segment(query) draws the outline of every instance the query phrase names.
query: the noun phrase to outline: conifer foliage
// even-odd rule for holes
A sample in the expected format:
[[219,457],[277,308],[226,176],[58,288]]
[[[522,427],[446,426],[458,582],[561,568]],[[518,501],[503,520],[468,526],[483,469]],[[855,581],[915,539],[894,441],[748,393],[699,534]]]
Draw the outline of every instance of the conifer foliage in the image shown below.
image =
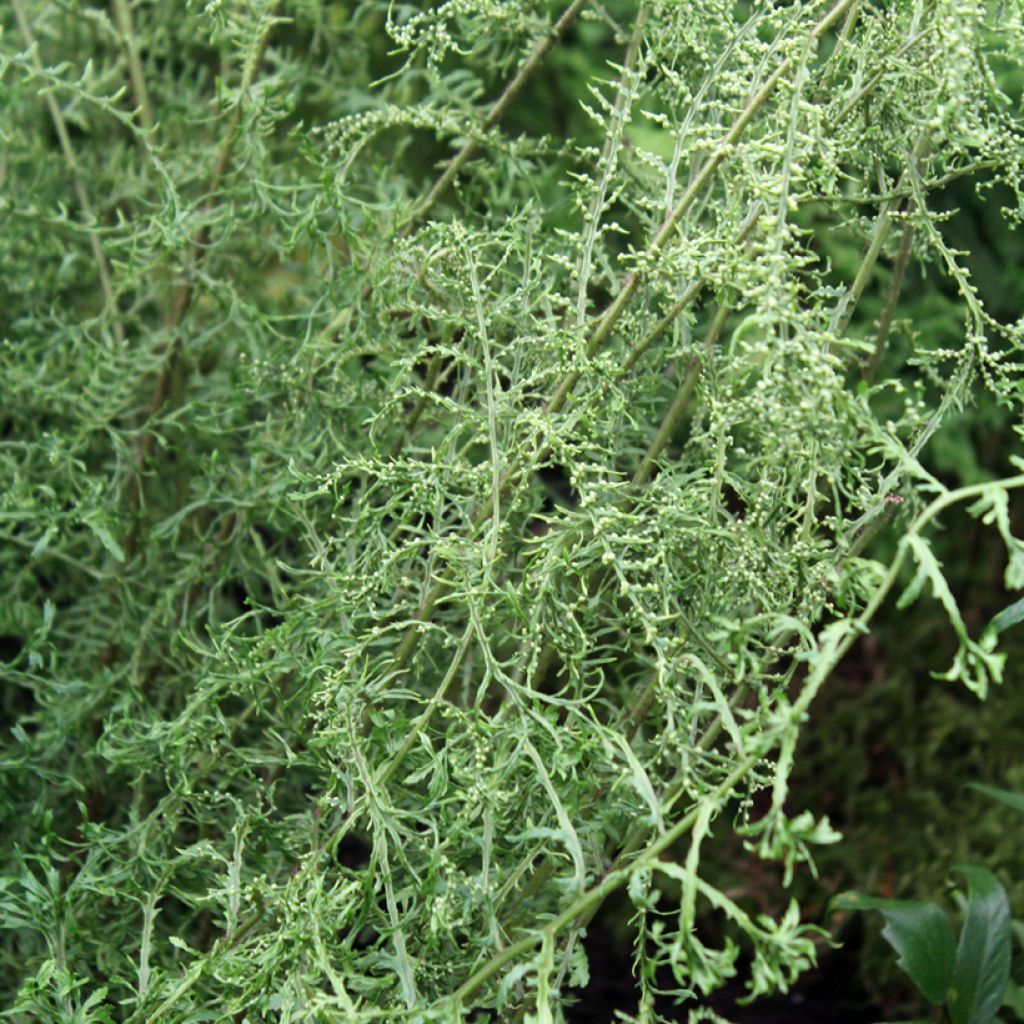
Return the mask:
[[[743,967],[752,997],[786,988],[815,957],[816,928],[795,903],[776,920],[750,912],[702,876],[701,850],[735,831],[757,855],[808,871],[812,845],[839,839],[826,820],[786,798],[798,734],[816,692],[889,596],[940,600],[961,646],[947,676],[982,695],[1004,673],[994,631],[972,637],[927,540],[944,508],[963,500],[1005,539],[1008,588],[1024,587],[1024,547],[1012,536],[1007,497],[1021,475],[950,491],[917,458],[948,417],[985,389],[1019,418],[1022,327],[990,316],[970,275],[970,257],[947,242],[943,189],[965,177],[1015,225],[1024,215],[1022,0],[416,0],[10,0],[0,15],[0,290],[0,649],[4,679],[0,763],[0,1005],[13,1021],[559,1021],[589,974],[581,937],[599,906],[616,891],[630,902],[639,1021],[655,1020],[655,994],[707,995]],[[941,286],[959,295],[963,327],[952,342],[907,318],[906,295]],[[694,920],[709,913],[722,920],[723,945],[702,943]],[[870,542],[883,531],[896,554],[879,562]]]

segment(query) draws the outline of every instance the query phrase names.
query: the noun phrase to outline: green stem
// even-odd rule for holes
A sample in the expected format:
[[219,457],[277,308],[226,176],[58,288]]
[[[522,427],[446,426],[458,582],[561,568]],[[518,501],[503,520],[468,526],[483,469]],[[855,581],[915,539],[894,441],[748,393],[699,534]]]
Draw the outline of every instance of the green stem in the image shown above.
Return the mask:
[[[997,160],[982,160],[965,167],[953,170],[937,178],[922,182],[920,191],[925,192],[940,190],[955,180],[982,171],[991,170],[1000,165]],[[880,193],[869,193],[864,195],[835,197],[846,203],[875,206],[883,202],[915,196],[915,188],[909,185],[900,185],[886,192]]]
[[[856,640],[864,633],[898,578],[909,547],[902,543],[898,554],[864,610],[844,636],[813,669],[799,697],[784,720],[764,736],[766,742],[747,754],[715,789],[696,804],[671,828],[652,841],[640,855],[628,861],[627,849],[642,842],[642,832],[636,830],[612,866],[598,882],[582,893],[565,909],[542,928],[500,951],[478,969],[447,999],[460,1009],[467,999],[510,963],[530,953],[539,944],[571,926],[579,927],[589,921],[607,896],[625,885],[635,870],[652,864],[693,826],[705,805],[724,801],[753,765],[780,741],[784,741],[794,726],[800,722],[817,693]],[[986,483],[965,487],[945,494],[933,501],[918,517],[907,533],[918,534],[940,513],[950,505],[977,497],[994,486]],[[996,485],[1008,490],[1024,487],[1023,474],[1000,481]]]
[[459,646],[442,681],[427,706],[417,719],[410,725],[403,743],[389,761],[378,772],[376,782],[377,788],[384,789],[411,749],[420,742],[420,738],[435,713],[446,698],[469,648],[473,633],[473,625],[467,625]]
[[[480,128],[480,136],[498,123],[512,102],[550,51],[583,9],[588,0],[573,0],[547,35],[537,41],[526,60],[482,121]],[[414,209],[408,220],[399,232],[400,238],[408,235],[419,221],[425,218],[452,183],[462,168],[473,156],[479,147],[477,138],[470,138],[449,162],[424,199]]]
[[[619,377],[625,376],[652,346],[668,329],[706,283],[704,279],[698,278],[689,284],[682,294],[669,308],[666,312],[641,338],[630,350],[619,371]],[[752,206],[735,239],[734,245],[739,246],[746,242],[756,225],[763,210],[761,202],[757,201]]]
[[[812,672],[800,698],[794,706],[793,713],[794,720],[804,713],[827,676],[857,640],[863,634],[895,584],[909,551],[905,536],[899,546],[896,555],[885,576],[862,613],[853,624],[852,628],[836,646],[834,655],[829,661],[825,670],[817,669]],[[997,481],[973,485],[946,492],[927,506],[907,530],[906,536],[919,536],[924,528],[940,513],[951,505],[981,496],[993,487],[1011,490],[1024,487],[1024,474]]]
[[133,99],[143,129],[148,131],[153,125],[152,110],[133,26],[130,7],[127,0],[111,0],[111,5],[117,30],[121,36],[126,55]]
[[[674,233],[679,223],[695,202],[720,166],[727,158],[751,122],[792,67],[795,58],[790,56],[783,59],[762,86],[748,102],[725,135],[691,181],[676,205],[670,212],[648,246],[645,262],[649,262],[658,255]],[[642,274],[634,270],[627,276],[619,293],[598,319],[587,342],[586,353],[591,358],[609,336],[640,285]],[[815,42],[838,21],[857,0],[841,0],[810,30],[809,41]],[[576,371],[564,379],[548,406],[548,414],[560,409],[580,378],[582,372]]]
[[[829,327],[831,333],[837,335],[844,334],[874,269],[892,225],[893,216],[898,206],[898,201],[892,200],[884,203],[877,219],[870,243],[853,282],[835,309]],[[902,174],[897,189],[907,180],[916,161],[925,155],[930,147],[927,135],[923,131],[919,136],[910,155],[911,164]]]
[[[690,208],[720,165],[793,64],[793,57],[786,57],[747,104],[725,136],[687,188],[654,237],[648,249],[648,257],[658,254],[681,219]],[[424,597],[396,652],[393,665],[400,672],[407,666],[420,635],[419,626],[431,619],[438,604],[450,590],[450,585],[443,581],[436,584]],[[634,271],[627,278],[616,298],[598,319],[587,343],[587,355],[591,358],[609,335],[639,286],[639,277]],[[581,371],[572,371],[564,377],[545,409],[546,415],[552,415],[560,410],[582,376]],[[857,0],[841,0],[812,29],[809,38],[813,41],[819,39]],[[473,518],[472,525],[477,527],[485,522],[491,513],[489,506],[483,506]],[[503,492],[512,476],[507,469],[500,484]]]
[[[172,396],[183,394],[185,383],[182,356],[183,339],[180,328],[193,301],[196,290],[195,273],[206,255],[211,227],[208,215],[219,201],[219,192],[230,165],[241,122],[242,105],[241,98],[234,108],[212,169],[204,213],[206,217],[191,245],[186,263],[188,277],[176,290],[165,318],[165,328],[171,340],[148,406],[148,421],[161,412]],[[156,443],[157,431],[147,428],[137,444],[133,480],[128,483],[128,501],[131,511],[136,511],[141,503],[142,475]],[[276,23],[275,15],[279,2],[268,15],[269,23],[262,35],[257,48],[244,70],[241,86],[242,96],[248,91],[262,63],[272,30]],[[130,558],[137,548],[142,524],[137,520],[130,530],[125,543],[126,555]]]
[[443,362],[442,353],[436,353],[431,360],[427,368],[422,391],[408,415],[403,426],[402,432],[396,437],[391,450],[391,458],[396,458],[400,455],[407,441],[412,434],[426,408],[429,398],[437,383]]
[[577,289],[577,325],[586,321],[587,289],[591,273],[594,246],[596,242],[611,175],[615,165],[614,157],[621,146],[626,119],[634,100],[635,94],[629,84],[638,58],[648,11],[641,5],[623,62],[623,69],[616,85],[616,96],[611,121],[612,127],[606,137],[599,164],[602,168],[600,183],[593,196],[586,216],[582,251],[576,265]]
[[[862,378],[870,384],[874,379],[885,348],[902,288],[912,246],[915,229],[913,224],[907,221],[904,225],[897,254],[893,268],[889,292],[880,318],[874,351],[869,362],[864,368]],[[916,206],[911,200],[905,213],[911,214]]]
[[[527,936],[497,953],[443,1002],[452,1001],[459,1009],[467,999],[506,965],[529,953],[546,938],[552,938],[593,908],[597,907],[612,893],[626,884],[634,867],[649,864],[684,835],[696,820],[701,807],[700,803],[686,814],[672,827],[651,843],[644,852],[629,865],[607,873],[600,881],[577,897],[568,907],[537,932]],[[705,799],[705,801],[723,801],[758,759],[747,755]]]
[[[786,57],[744,108],[722,140],[691,182],[652,240],[647,252],[648,257],[656,256],[671,236],[679,222],[696,200],[716,171],[793,64],[793,57]],[[418,641],[420,625],[430,620],[438,604],[450,590],[449,583],[441,582],[433,587],[424,598],[395,655],[394,666],[399,672],[406,667]],[[634,272],[629,275],[615,299],[598,319],[587,343],[587,356],[592,357],[607,338],[639,286],[639,275]],[[548,416],[560,410],[580,379],[582,371],[573,371],[565,376],[544,410]],[[811,41],[817,41],[857,0],[840,0],[814,27],[808,36]],[[472,520],[473,527],[481,525],[491,513],[486,505]],[[510,480],[510,472],[506,471],[501,482],[502,491]]]
[[[73,187],[84,219],[89,225],[97,225],[98,221],[80,173],[80,169],[63,114],[51,90],[46,90],[44,100],[51,118],[65,162],[71,175]],[[89,239],[96,264],[105,307],[113,313],[112,328],[119,346],[124,342],[123,330],[118,317],[118,311],[108,262],[96,231],[89,231]],[[37,42],[21,0],[10,0],[21,35],[31,52],[31,59],[34,67],[42,75],[44,71]]]
[[685,413],[704,362],[720,336],[732,309],[731,303],[726,302],[719,307],[704,339],[704,358],[696,354],[690,358],[685,377],[634,475],[632,482],[635,486],[641,486],[649,480],[656,461],[675,432]]

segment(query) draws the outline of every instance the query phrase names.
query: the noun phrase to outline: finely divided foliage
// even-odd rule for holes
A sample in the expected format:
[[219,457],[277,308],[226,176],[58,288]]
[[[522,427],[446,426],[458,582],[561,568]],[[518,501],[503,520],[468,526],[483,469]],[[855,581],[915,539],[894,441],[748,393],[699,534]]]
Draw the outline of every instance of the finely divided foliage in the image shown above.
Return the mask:
[[[617,890],[630,901],[640,1021],[655,1020],[655,993],[707,994],[742,969],[753,996],[786,987],[815,957],[814,932],[794,904],[780,920],[754,916],[702,877],[701,850],[731,829],[790,874],[836,832],[786,796],[798,732],[812,698],[885,599],[906,583],[943,601],[962,646],[949,673],[982,695],[1004,672],[993,632],[973,640],[927,542],[937,514],[963,499],[1005,537],[1008,587],[1024,586],[1024,549],[1011,533],[1006,495],[1024,476],[950,492],[916,458],[946,417],[982,389],[1019,408],[1021,328],[988,315],[935,199],[955,178],[972,178],[1015,224],[1024,216],[1021,104],[1024,10],[1020,0],[698,0],[434,0],[11,1],[2,14],[0,555],[4,738],[0,750],[0,1003],[13,1021],[556,1021],[589,974],[581,937],[600,904]],[[961,294],[962,341],[946,349],[900,314],[905,294],[945,278]],[[711,912],[725,921],[725,946],[702,944],[694,918]],[[889,565],[867,557],[880,530],[898,541]]]

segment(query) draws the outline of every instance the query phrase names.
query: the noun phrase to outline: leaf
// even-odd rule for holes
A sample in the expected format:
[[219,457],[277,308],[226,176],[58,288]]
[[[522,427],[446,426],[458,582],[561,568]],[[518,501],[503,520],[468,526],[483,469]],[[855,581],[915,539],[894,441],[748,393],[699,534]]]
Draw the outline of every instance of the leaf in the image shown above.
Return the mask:
[[125,562],[125,556],[123,550],[118,542],[108,528],[102,525],[92,522],[87,521],[86,524],[100,542],[113,557],[121,562]]
[[994,651],[995,636],[990,634],[982,638],[982,643],[977,643],[965,634],[961,639],[961,645],[955,656],[950,669],[945,672],[932,672],[933,678],[953,682],[960,681],[981,700],[986,699],[989,682],[997,684],[1002,682],[1006,659],[1005,655]]
[[941,564],[935,556],[927,542],[915,535],[907,535],[906,542],[914,554],[918,567],[915,577],[897,603],[897,607],[905,608],[917,597],[925,581],[931,583],[934,596],[944,606],[954,627],[958,633],[963,633],[965,628],[958,607],[942,572]]
[[990,631],[998,634],[1010,627],[1024,620],[1024,598],[1021,598],[995,615],[986,629],[986,633]]
[[1011,951],[1010,910],[1005,890],[993,874],[985,868],[961,865],[956,869],[968,879],[968,901],[966,917],[957,952],[955,969],[947,1003],[953,1024],[986,1024],[993,1020],[1003,1000],[1009,978]]
[[1009,981],[1004,997],[1003,1006],[1008,1008],[1019,1018],[1024,1019],[1024,988]]
[[1004,578],[1008,589],[1019,589],[1024,587],[1024,545],[1017,538],[1007,538],[1008,560]]
[[927,902],[878,898],[855,892],[839,894],[832,900],[831,907],[835,909],[854,910],[880,910],[887,922],[881,934],[899,955],[898,964],[911,978],[925,997],[934,1005],[940,1004],[945,997],[952,980],[956,953],[954,932],[948,918],[937,905]]
[[611,739],[624,756],[628,764],[630,771],[628,778],[633,787],[649,808],[652,821],[660,835],[664,831],[664,824],[662,818],[660,805],[652,783],[646,771],[627,741],[623,735],[612,733]]
[[1024,794],[1017,793],[1012,791],[977,783],[968,783],[969,788],[973,789],[997,800],[1015,809],[1024,813]]
[[51,524],[36,542],[32,548],[29,556],[34,559],[41,555],[47,548],[50,542],[57,531],[57,527]]
[[950,669],[943,673],[932,673],[936,678],[948,681],[960,681],[981,699],[986,697],[990,681],[997,684],[1002,681],[1005,656],[994,652],[996,636],[987,631],[980,643],[971,639],[955,599],[942,572],[941,565],[924,539],[911,533],[905,539],[906,545],[912,552],[917,563],[915,575],[897,602],[897,608],[905,608],[918,598],[925,582],[930,582],[934,596],[942,605],[959,640],[959,648]]

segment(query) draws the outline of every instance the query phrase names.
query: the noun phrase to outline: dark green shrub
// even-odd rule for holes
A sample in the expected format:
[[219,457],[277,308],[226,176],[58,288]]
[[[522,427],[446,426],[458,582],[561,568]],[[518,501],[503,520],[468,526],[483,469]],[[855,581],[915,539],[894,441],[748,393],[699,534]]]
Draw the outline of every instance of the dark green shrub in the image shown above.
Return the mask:
[[[11,0],[0,45],[4,115],[0,437],[3,702],[0,996],[14,1021],[374,1020],[556,1019],[588,974],[579,934],[606,895],[626,890],[634,908],[640,1020],[652,1020],[655,989],[707,994],[735,972],[739,941],[753,957],[752,996],[784,987],[815,957],[814,932],[794,903],[780,920],[753,916],[701,875],[701,847],[728,828],[791,872],[837,834],[809,808],[786,805],[796,740],[813,697],[911,565],[907,602],[928,585],[943,605],[960,646],[948,675],[981,694],[1004,673],[993,635],[972,639],[927,540],[937,514],[961,500],[1004,538],[1009,589],[1024,585],[1024,549],[1011,535],[1006,495],[1021,475],[949,491],[917,459],[949,415],[984,391],[1019,423],[1021,327],[989,313],[931,198],[956,178],[1003,191],[1003,219],[1020,222],[1022,25],[1020,2],[651,3],[452,0],[444,3],[78,2]],[[946,336],[905,318],[920,268],[958,289],[963,328]],[[721,914],[735,939],[709,949],[693,930],[698,907]],[[880,530],[896,538],[889,565],[867,556]]]

